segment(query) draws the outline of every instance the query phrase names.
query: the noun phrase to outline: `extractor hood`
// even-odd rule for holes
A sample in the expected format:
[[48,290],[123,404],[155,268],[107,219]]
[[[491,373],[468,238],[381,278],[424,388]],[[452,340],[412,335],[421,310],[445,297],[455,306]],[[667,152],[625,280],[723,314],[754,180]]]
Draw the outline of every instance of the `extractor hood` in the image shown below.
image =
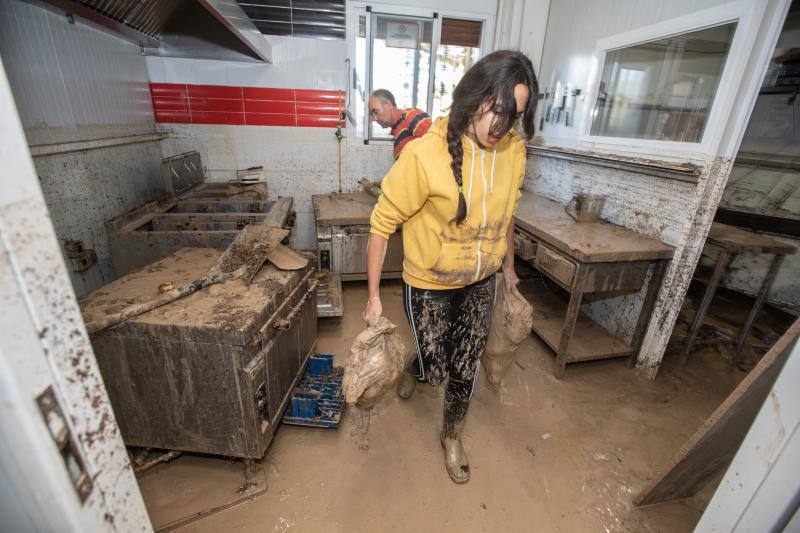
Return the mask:
[[271,62],[271,45],[245,13],[235,0],[33,0],[38,4],[44,4],[59,11],[83,18],[94,24],[140,44],[145,54],[150,55],[243,61]]

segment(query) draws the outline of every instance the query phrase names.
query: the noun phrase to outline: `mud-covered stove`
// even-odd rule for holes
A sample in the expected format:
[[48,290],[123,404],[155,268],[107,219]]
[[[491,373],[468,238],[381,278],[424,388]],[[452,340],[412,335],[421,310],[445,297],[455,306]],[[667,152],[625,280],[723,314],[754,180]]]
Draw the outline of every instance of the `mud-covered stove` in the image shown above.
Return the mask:
[[[286,407],[292,389],[300,377],[317,340],[316,277],[311,260],[306,268],[284,272],[269,264],[262,267],[249,287],[243,279],[210,286],[195,293],[92,336],[92,344],[124,440],[128,445],[189,451],[251,459],[262,458]],[[179,286],[203,276],[222,251],[208,248],[183,248],[154,263],[125,276],[79,299],[87,322],[152,296],[167,281]]]
[[[312,196],[317,238],[319,268],[322,275],[322,284],[320,288],[318,302],[318,313],[320,317],[340,316],[344,313],[341,295],[341,281],[366,280],[366,255],[370,229],[370,217],[377,199],[365,192],[350,194],[333,194]],[[399,227],[397,232],[391,236],[388,242],[382,273],[383,278],[399,278],[402,274],[403,253],[402,236]]]

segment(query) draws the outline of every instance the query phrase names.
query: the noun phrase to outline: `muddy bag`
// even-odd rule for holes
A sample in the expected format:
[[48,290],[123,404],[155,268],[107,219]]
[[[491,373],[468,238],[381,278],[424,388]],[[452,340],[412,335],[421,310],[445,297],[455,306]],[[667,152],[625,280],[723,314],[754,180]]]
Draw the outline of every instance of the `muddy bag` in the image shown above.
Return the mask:
[[393,388],[394,383],[404,370],[408,357],[404,344],[394,324],[384,317],[379,317],[356,337],[346,361],[343,382],[343,388],[346,402],[363,409],[368,409],[375,405],[388,390]]
[[487,378],[490,384],[495,387],[499,387],[508,368],[514,360],[515,351],[531,332],[533,317],[533,310],[531,306],[515,286],[506,289],[504,278],[502,274],[496,274],[496,300],[486,346],[482,359],[482,364],[486,372]]

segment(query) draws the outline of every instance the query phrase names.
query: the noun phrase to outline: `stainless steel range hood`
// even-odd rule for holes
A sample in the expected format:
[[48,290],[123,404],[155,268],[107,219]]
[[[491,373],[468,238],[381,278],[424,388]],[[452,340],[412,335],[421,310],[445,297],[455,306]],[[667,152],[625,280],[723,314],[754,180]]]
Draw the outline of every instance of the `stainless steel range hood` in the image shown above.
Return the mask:
[[145,54],[149,55],[242,61],[271,62],[271,45],[234,0],[33,0],[33,3],[44,4],[61,12],[80,17],[94,24],[141,45]]

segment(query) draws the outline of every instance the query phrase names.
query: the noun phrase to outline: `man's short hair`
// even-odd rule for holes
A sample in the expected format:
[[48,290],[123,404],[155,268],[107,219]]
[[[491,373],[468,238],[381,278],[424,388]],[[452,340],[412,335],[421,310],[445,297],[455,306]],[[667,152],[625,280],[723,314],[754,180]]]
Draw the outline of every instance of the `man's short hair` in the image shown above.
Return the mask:
[[396,107],[396,102],[393,94],[389,91],[385,89],[376,89],[371,93],[371,97],[372,96],[385,100],[389,102]]

